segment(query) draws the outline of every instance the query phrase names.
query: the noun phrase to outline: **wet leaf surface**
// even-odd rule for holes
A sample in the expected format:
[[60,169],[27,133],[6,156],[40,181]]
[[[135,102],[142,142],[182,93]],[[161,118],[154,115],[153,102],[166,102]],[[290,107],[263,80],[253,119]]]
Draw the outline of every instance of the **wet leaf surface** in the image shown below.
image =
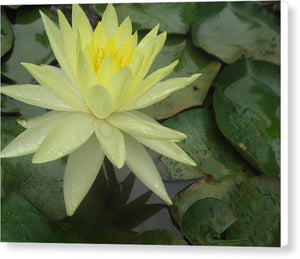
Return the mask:
[[239,219],[230,227],[226,233],[227,238],[237,239],[248,239],[251,243],[252,246],[280,246],[280,183],[279,178],[271,176],[261,176],[252,178],[242,187],[240,197],[233,201],[232,208],[234,213]]
[[169,36],[166,44],[156,59],[151,68],[150,72],[170,64],[173,60],[179,60],[179,64],[175,67],[175,71],[167,78],[182,77],[188,77],[195,73],[199,73],[203,74],[198,79],[187,87],[174,93],[164,100],[151,106],[141,110],[155,119],[163,119],[168,118],[185,109],[192,107],[201,105],[203,103],[212,82],[219,70],[221,66],[220,62],[211,57],[198,48],[193,47],[189,38],[184,39],[184,37],[176,36]]
[[127,244],[134,244],[153,245],[187,245],[187,242],[183,239],[177,234],[169,230],[163,229],[155,229],[157,230],[152,230],[143,232],[136,235],[130,239],[125,242]]
[[219,239],[221,234],[232,224],[237,220],[226,203],[220,200],[210,198],[206,198],[198,201],[192,204],[185,213],[182,218],[180,227],[185,236],[189,239],[192,244],[197,245],[206,245],[215,240]]
[[213,103],[218,126],[225,137],[229,140],[245,159],[263,174],[274,175],[279,175],[280,171],[280,70],[279,66],[263,61],[239,61],[225,68],[215,82],[216,86]]
[[[2,192],[2,196],[21,189],[22,192],[29,201],[40,210],[44,212],[47,216],[57,220],[66,216],[65,207],[63,196],[63,177],[65,165],[65,159],[60,159],[52,162],[41,164],[33,164],[31,161],[33,155],[28,155],[20,157],[1,159]],[[15,118],[2,118],[1,133],[2,146],[5,146],[13,139],[24,130],[23,128],[16,123]]]
[[236,197],[238,193],[241,183],[246,181],[246,180],[249,175],[240,174],[242,175],[235,177],[226,179],[220,182],[215,182],[208,178],[210,177],[200,179],[196,182],[189,186],[184,190],[175,195],[173,199],[173,205],[171,209],[172,214],[177,224],[180,225],[181,219],[184,214],[191,205],[197,201],[207,198],[212,198],[220,200],[224,202],[228,205],[230,205],[232,198]]
[[162,166],[165,179],[185,179],[183,180],[198,178],[206,175],[210,175],[217,181],[226,176],[233,175],[245,172],[251,172],[251,168],[243,161],[239,155],[231,146],[219,131],[215,121],[215,117],[212,110],[199,108],[183,112],[164,122],[164,126],[180,131],[187,135],[187,139],[177,144],[197,163],[196,167],[183,164],[165,157],[160,158],[163,164]]
[[6,15],[6,14],[3,8],[1,8],[1,57],[8,52],[11,48],[13,44],[14,38],[14,34],[11,23],[10,22]]
[[1,241],[8,242],[66,242],[67,236],[61,228],[39,211],[19,192],[15,192],[6,196],[1,199]]
[[217,57],[226,63],[232,63],[241,57],[253,59],[259,59],[269,61],[278,64],[280,63],[280,28],[278,19],[257,3],[253,2],[220,2],[204,3],[197,3],[197,19],[192,27],[192,35],[194,44],[209,53]]

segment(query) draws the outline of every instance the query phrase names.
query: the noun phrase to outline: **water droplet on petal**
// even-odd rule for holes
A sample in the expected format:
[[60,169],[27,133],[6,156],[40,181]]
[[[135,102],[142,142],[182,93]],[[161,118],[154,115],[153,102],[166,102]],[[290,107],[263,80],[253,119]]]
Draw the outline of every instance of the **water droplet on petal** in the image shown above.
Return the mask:
[[[77,137],[79,140],[81,142],[85,141],[87,139],[88,135],[89,132],[86,131],[86,127],[82,126],[84,127],[79,127],[77,133]],[[68,149],[68,147],[65,148]]]
[[108,138],[112,136],[113,132],[113,127],[108,123],[105,123],[101,124],[100,128],[100,132],[103,137]]

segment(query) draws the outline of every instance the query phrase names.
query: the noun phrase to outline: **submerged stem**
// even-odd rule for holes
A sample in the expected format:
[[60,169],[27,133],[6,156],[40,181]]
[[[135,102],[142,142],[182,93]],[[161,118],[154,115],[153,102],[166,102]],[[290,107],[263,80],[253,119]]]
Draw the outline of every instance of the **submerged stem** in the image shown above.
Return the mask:
[[108,181],[107,186],[109,190],[109,191],[114,192],[120,192],[121,188],[120,184],[117,179],[115,172],[115,170],[111,162],[105,157],[103,165],[103,167],[107,180]]

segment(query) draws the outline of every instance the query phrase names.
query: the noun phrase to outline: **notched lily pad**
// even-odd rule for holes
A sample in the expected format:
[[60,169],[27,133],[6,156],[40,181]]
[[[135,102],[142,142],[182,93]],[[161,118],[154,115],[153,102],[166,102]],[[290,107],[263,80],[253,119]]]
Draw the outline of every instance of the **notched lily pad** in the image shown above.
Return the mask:
[[13,26],[13,30],[15,35],[15,39],[12,53],[6,62],[2,65],[2,69],[1,73],[8,78],[14,81],[18,84],[23,84],[30,83],[32,79],[31,75],[30,75],[20,63],[25,62],[37,64],[47,64],[54,60],[54,56],[51,49],[43,24],[43,23],[38,11],[40,9],[35,9],[25,10],[19,9],[17,15],[17,21]]
[[[134,30],[149,30],[156,26],[159,22],[160,26],[160,31],[166,31],[169,33],[180,34],[184,34],[188,33],[190,25],[183,19],[182,14],[182,4],[178,3],[127,3],[125,4],[115,4],[114,6],[118,15],[119,23],[129,16],[132,22]],[[102,16],[105,9],[106,5],[97,4],[92,7],[98,15]]]
[[207,175],[211,175],[214,180],[219,180],[226,176],[239,174],[237,173],[251,172],[251,168],[246,164],[221,134],[217,127],[214,114],[212,110],[204,109],[203,108],[186,111],[175,116],[163,123],[164,126],[180,131],[187,135],[187,139],[177,144],[197,163],[196,167],[185,165],[181,163],[165,157],[160,158],[164,166],[160,165],[165,179],[185,179],[183,180],[198,178]]
[[6,196],[1,199],[1,241],[8,242],[66,242],[66,235],[59,226],[58,226],[34,207],[19,191],[14,193]]
[[[20,189],[29,201],[48,216],[56,220],[66,216],[63,194],[63,177],[65,165],[65,159],[60,159],[52,162],[41,164],[33,164],[31,161],[33,155],[27,155],[22,157],[4,158],[1,159],[2,197]],[[1,139],[2,148],[4,147],[18,135],[25,130],[15,122],[15,118],[2,118]]]
[[10,22],[6,15],[6,14],[2,7],[1,14],[1,57],[8,52],[11,48],[13,44],[14,38],[14,34],[11,23]]
[[141,110],[145,113],[156,119],[164,119],[170,117],[183,110],[188,108],[201,105],[203,103],[209,89],[213,80],[217,74],[221,66],[220,62],[212,58],[198,48],[193,47],[189,38],[186,38],[178,36],[168,36],[167,42],[153,64],[150,72],[170,64],[173,60],[179,60],[179,63],[172,74],[166,79],[178,77],[188,77],[195,73],[201,73],[201,76],[194,82],[187,87],[174,93],[164,100]]
[[278,64],[280,63],[280,28],[278,19],[270,13],[262,6],[254,2],[220,2],[204,3],[197,3],[197,20],[192,26],[192,36],[195,46],[200,47],[209,53],[217,57],[226,63],[233,63],[242,56],[252,59],[259,59],[269,61]]
[[216,182],[212,181],[209,177],[199,179],[198,181],[189,186],[184,190],[176,195],[173,199],[173,206],[171,207],[171,211],[174,218],[178,225],[180,225],[181,219],[184,214],[191,205],[197,201],[207,198],[212,198],[220,200],[230,205],[231,199],[237,196],[241,183],[246,181],[249,175],[241,174],[235,177],[229,178],[224,180],[220,182]]
[[258,170],[263,174],[276,175],[280,175],[280,67],[271,63],[263,61],[239,61],[226,67],[215,82],[216,88],[214,95],[213,105],[216,115],[216,120],[219,128],[223,134],[234,146],[242,156]]
[[185,236],[190,240],[192,244],[197,245],[208,245],[212,242],[220,240],[220,235],[231,225],[237,220],[226,203],[220,200],[209,198],[198,201],[191,205],[185,213],[182,218],[180,227]]
[[187,242],[177,234],[175,232],[165,229],[156,229],[154,230],[146,231],[138,234],[133,237],[125,242],[127,244],[132,244],[151,245],[187,245]]
[[279,178],[272,176],[261,176],[252,178],[242,187],[240,197],[239,197],[233,201],[232,209],[234,213],[239,219],[230,227],[226,233],[226,238],[241,239],[248,239],[251,243],[252,246],[280,246],[280,183]]

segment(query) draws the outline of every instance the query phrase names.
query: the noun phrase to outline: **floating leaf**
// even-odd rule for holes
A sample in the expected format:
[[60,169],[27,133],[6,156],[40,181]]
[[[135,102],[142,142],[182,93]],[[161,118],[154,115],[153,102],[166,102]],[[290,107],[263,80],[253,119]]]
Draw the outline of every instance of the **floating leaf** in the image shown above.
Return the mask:
[[154,230],[146,231],[138,234],[133,237],[125,242],[125,243],[130,244],[134,244],[153,245],[187,245],[186,241],[179,236],[179,235],[172,231],[165,229],[156,229]]
[[[20,159],[21,158],[9,158],[5,159],[1,159],[1,197],[8,193],[18,190],[21,184],[30,176],[30,172],[28,172],[21,170],[24,165]],[[14,118],[7,118],[1,117],[1,146],[3,147],[7,145],[11,141],[19,134],[23,131],[23,128],[17,124]]]
[[66,234],[62,231],[60,227],[55,224],[48,218],[39,211],[19,192],[15,192],[2,198],[1,201],[1,241],[8,242],[65,242],[67,238]]
[[230,238],[247,239],[251,241],[251,246],[280,246],[280,183],[279,178],[271,176],[258,176],[250,179],[248,183],[243,186],[240,197],[233,201],[232,208],[238,219],[228,230],[225,237]]
[[176,195],[173,199],[173,206],[171,207],[171,211],[174,218],[178,225],[180,225],[181,219],[184,214],[191,205],[197,201],[207,198],[212,198],[220,200],[230,205],[231,199],[238,195],[239,188],[240,184],[246,180],[249,175],[240,174],[240,175],[231,179],[226,179],[220,182],[216,182],[212,181],[209,177],[199,179],[198,181],[189,186],[184,190]]
[[13,28],[15,36],[13,51],[7,61],[2,65],[2,69],[1,73],[8,78],[14,81],[18,84],[24,84],[28,83],[32,80],[31,76],[20,63],[25,62],[37,64],[47,64],[54,60],[54,56],[51,50],[50,46],[42,21],[41,17],[39,15],[39,9],[35,8],[36,9],[24,10],[20,9],[17,14],[17,19],[16,24],[13,25]]
[[[1,160],[2,190],[2,196],[17,190],[22,190],[23,193],[29,201],[48,216],[54,219],[60,219],[66,216],[63,194],[63,177],[65,165],[65,159],[60,159],[52,162],[41,164],[33,164],[31,161],[33,155],[29,155],[25,156],[12,158],[5,158]],[[3,147],[6,145],[19,134],[23,131],[23,128],[16,123],[15,119],[11,118],[2,118],[1,137]]]
[[190,240],[192,244],[197,245],[206,245],[216,240],[219,240],[221,234],[232,224],[236,221],[236,219],[229,207],[225,202],[216,199],[206,198],[198,201],[191,205],[185,213],[182,218],[180,227],[185,236]]
[[253,2],[218,2],[204,3],[197,3],[197,20],[192,27],[192,36],[194,44],[209,53],[217,57],[226,63],[232,63],[242,56],[253,59],[260,59],[280,64],[280,28],[278,19],[257,3]]
[[218,126],[225,137],[230,141],[243,157],[263,174],[275,175],[279,175],[280,171],[280,70],[279,66],[263,61],[239,61],[226,67],[217,79],[215,83],[217,87],[214,95],[214,99],[213,103]]
[[[128,3],[124,4],[116,4],[114,5],[119,18],[119,22],[122,22],[125,18],[129,16],[133,24],[133,30],[149,30],[156,26],[159,22],[160,26],[160,31],[167,31],[167,33],[182,34],[187,34],[189,30],[189,24],[183,20],[182,13],[182,4],[178,3]],[[96,4],[92,7],[98,15],[102,16],[105,9],[105,5]]]
[[199,49],[192,46],[191,41],[187,38],[176,36],[168,36],[167,44],[164,47],[156,59],[151,69],[153,71],[169,64],[173,61],[178,59],[179,63],[169,78],[176,77],[188,77],[195,73],[201,73],[201,77],[187,87],[174,93],[164,100],[160,102],[142,110],[142,111],[156,119],[162,119],[170,117],[183,110],[188,108],[201,105],[203,103],[212,82],[219,70],[221,65],[219,61],[215,60]]
[[9,104],[11,98],[7,96],[3,95],[1,95],[1,115],[3,116],[8,115],[6,116],[14,115],[18,115],[20,111],[20,110],[11,106],[10,103]]
[[181,163],[165,157],[160,158],[166,170],[161,170],[166,179],[185,179],[183,180],[198,178],[205,175],[212,175],[215,180],[219,180],[223,177],[243,172],[250,172],[251,170],[248,165],[244,162],[232,147],[228,143],[217,128],[213,111],[206,109],[194,109],[183,112],[164,122],[163,124],[168,127],[183,132],[187,135],[187,139],[177,144],[197,163],[196,167],[185,165]]
[[11,48],[13,44],[14,38],[14,33],[12,27],[12,26],[3,9],[2,8],[1,15],[1,57],[8,52]]

